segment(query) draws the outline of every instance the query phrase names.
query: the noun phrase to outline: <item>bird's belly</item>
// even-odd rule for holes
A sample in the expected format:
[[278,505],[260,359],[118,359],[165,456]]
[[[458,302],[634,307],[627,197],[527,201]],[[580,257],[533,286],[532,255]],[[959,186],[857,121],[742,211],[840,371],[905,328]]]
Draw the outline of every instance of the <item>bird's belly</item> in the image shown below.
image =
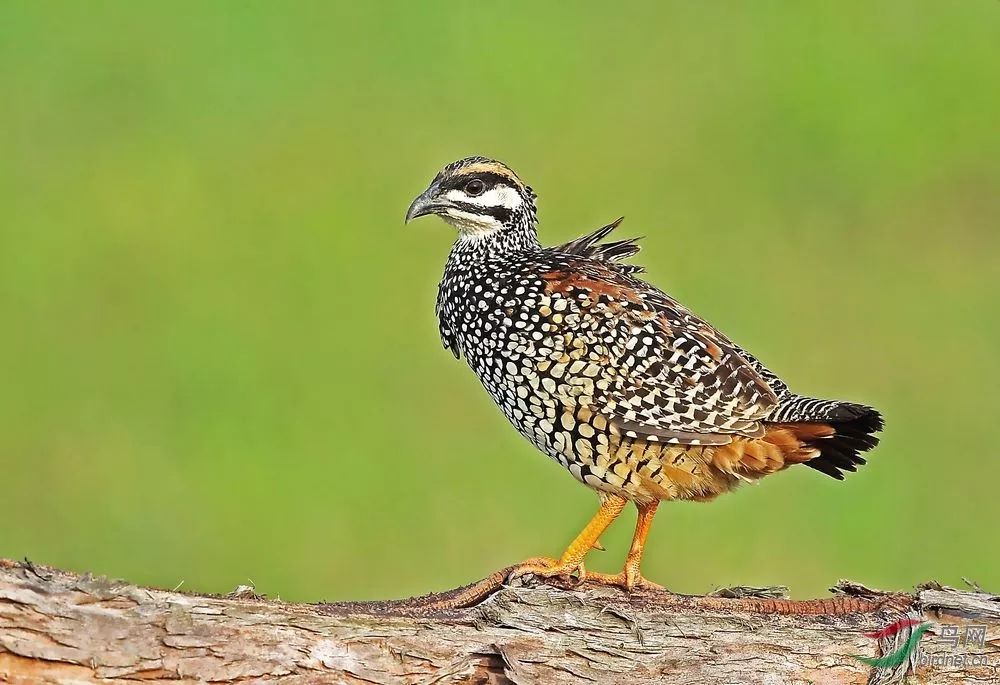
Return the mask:
[[743,482],[751,482],[813,457],[817,451],[811,445],[804,443],[785,424],[770,424],[762,437],[733,436],[731,443],[720,445],[682,445],[635,439],[622,435],[602,418],[584,407],[562,413],[556,429],[545,443],[544,451],[564,465],[577,479],[592,488],[621,495],[638,502],[657,500],[709,500],[736,487]]
[[[715,448],[705,446],[673,445],[625,437],[607,426],[590,437],[580,435],[579,428],[564,430],[549,445],[545,451],[562,463],[577,480],[594,489],[621,495],[638,502],[658,500],[707,500],[735,488],[741,479],[736,475],[719,467],[715,460]],[[601,417],[589,417],[588,410],[578,410],[575,416],[605,424]]]
[[[518,391],[514,386],[492,383],[481,375],[484,385],[513,426],[541,451],[558,462],[582,483],[596,490],[620,495],[638,502],[673,499],[686,500],[707,500],[734,488],[742,480],[733,473],[719,467],[714,461],[715,448],[704,446],[672,445],[625,437],[611,427],[605,418],[584,407],[567,408],[545,393]],[[508,394],[500,388],[514,388]]]

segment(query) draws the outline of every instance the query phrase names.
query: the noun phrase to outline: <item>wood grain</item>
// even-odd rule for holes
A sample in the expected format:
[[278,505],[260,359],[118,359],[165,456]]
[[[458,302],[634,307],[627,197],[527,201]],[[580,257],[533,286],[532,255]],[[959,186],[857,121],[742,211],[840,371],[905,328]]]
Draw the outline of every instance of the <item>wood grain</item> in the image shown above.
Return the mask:
[[[0,561],[0,681],[14,683],[170,682],[399,683],[563,684],[568,683],[693,684],[744,683],[898,683],[911,663],[895,669],[873,669],[853,657],[889,654],[909,636],[908,630],[880,642],[864,636],[900,618],[915,617],[942,625],[986,625],[988,634],[983,648],[959,646],[957,653],[981,655],[987,666],[918,666],[907,683],[1000,683],[1000,599],[986,592],[965,592],[934,586],[911,593],[877,593],[849,583],[840,584],[831,598],[792,602],[773,589],[732,589],[702,598],[647,591],[630,594],[609,587],[553,585],[530,579],[503,586],[501,572],[463,589],[411,600],[330,604],[290,604],[258,598],[249,592],[223,597],[168,592],[11,561]],[[925,654],[949,654],[954,650],[930,632],[919,645]]]

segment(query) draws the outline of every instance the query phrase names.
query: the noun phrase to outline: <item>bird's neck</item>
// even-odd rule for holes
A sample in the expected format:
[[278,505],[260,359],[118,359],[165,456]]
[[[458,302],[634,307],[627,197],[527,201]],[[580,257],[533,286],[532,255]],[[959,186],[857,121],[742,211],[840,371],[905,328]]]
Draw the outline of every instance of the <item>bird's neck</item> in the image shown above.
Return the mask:
[[536,221],[532,216],[517,220],[512,226],[507,226],[488,232],[460,233],[452,249],[451,258],[463,261],[484,261],[517,253],[537,251],[542,248],[537,236]]

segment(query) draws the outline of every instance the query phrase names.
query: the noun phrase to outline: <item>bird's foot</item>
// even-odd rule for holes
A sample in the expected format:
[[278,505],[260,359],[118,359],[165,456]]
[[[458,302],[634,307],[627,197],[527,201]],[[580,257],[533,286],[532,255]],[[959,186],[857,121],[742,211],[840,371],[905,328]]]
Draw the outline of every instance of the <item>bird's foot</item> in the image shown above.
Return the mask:
[[593,572],[586,574],[585,579],[589,582],[600,584],[615,586],[630,592],[637,589],[646,590],[667,590],[664,586],[657,584],[642,577],[638,570],[631,572],[627,568],[616,574],[608,574]]
[[548,557],[533,557],[516,566],[508,575],[507,581],[528,575],[532,575],[544,578],[560,578],[566,580],[576,579],[577,582],[582,582],[585,578],[589,578],[586,572],[582,561],[567,561],[559,560]]

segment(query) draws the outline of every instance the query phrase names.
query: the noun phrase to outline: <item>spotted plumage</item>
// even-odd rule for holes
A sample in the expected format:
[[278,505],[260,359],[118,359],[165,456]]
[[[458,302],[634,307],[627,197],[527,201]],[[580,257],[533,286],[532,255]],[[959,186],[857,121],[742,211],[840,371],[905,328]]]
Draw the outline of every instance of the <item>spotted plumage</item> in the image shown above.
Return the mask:
[[441,339],[456,357],[464,357],[509,421],[540,450],[559,462],[577,479],[608,497],[629,499],[640,505],[671,499],[707,499],[795,463],[805,463],[836,478],[864,463],[860,453],[875,446],[882,421],[876,410],[856,404],[800,397],[751,355],[664,292],[639,279],[641,267],[620,263],[640,250],[635,238],[604,242],[622,219],[564,245],[544,248],[537,239],[535,195],[508,167],[494,160],[474,156],[446,166],[411,206],[406,219],[436,213],[459,230],[439,287],[437,310]]

